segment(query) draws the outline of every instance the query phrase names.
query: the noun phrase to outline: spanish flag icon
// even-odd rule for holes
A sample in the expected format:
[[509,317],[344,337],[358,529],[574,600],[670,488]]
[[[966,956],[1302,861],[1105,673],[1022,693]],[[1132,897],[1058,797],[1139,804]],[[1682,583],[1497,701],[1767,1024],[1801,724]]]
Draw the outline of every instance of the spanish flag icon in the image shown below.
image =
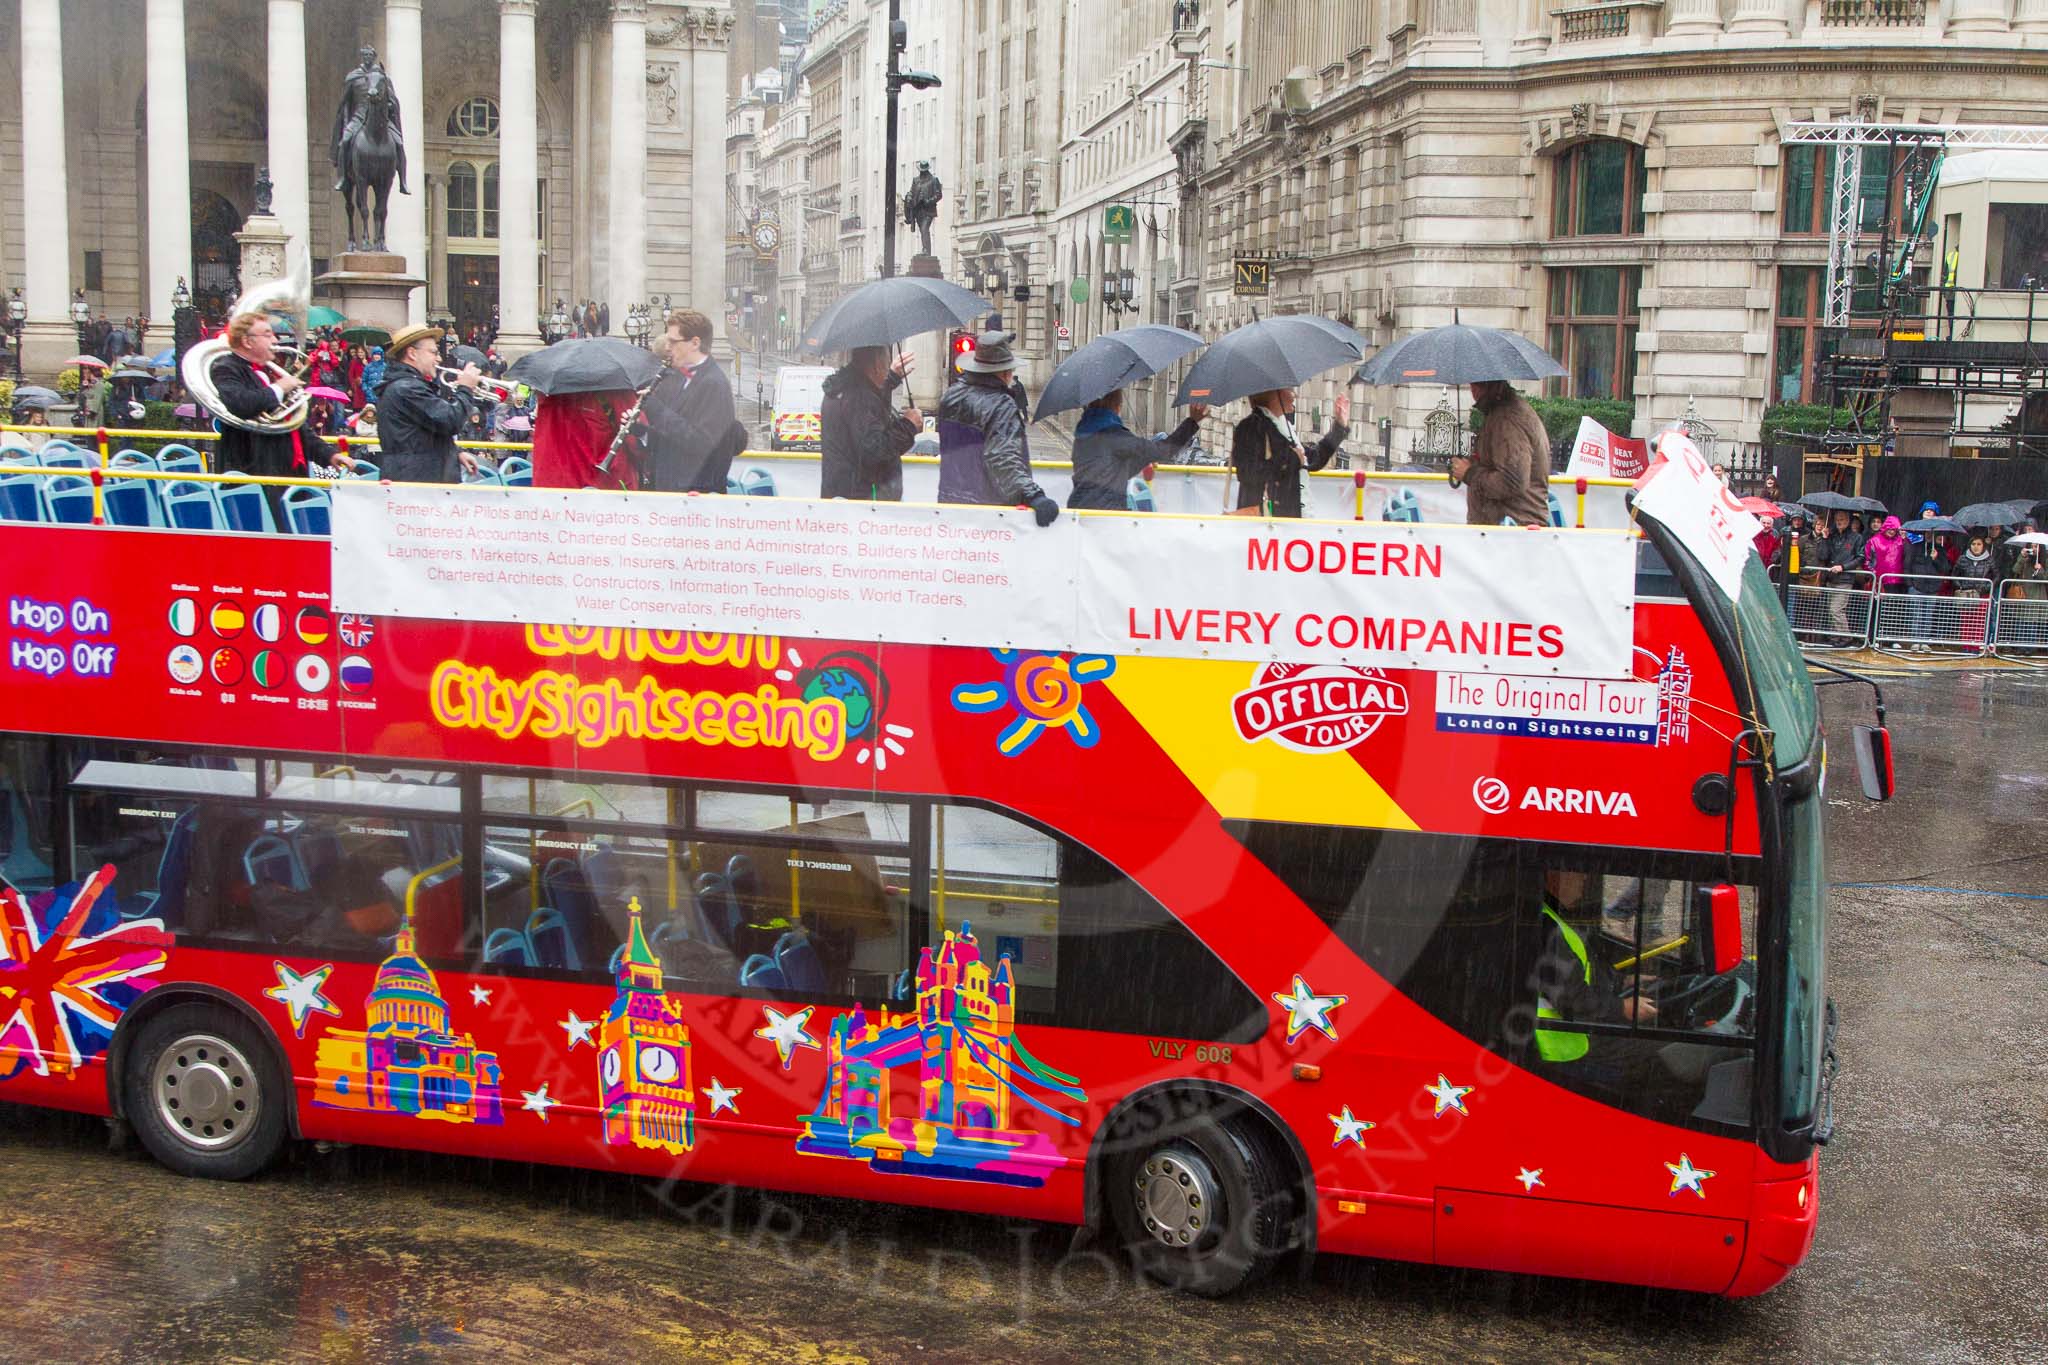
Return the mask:
[[210,615],[211,630],[222,639],[233,638],[241,633],[246,624],[246,616],[239,602],[232,600],[223,600],[212,607]]

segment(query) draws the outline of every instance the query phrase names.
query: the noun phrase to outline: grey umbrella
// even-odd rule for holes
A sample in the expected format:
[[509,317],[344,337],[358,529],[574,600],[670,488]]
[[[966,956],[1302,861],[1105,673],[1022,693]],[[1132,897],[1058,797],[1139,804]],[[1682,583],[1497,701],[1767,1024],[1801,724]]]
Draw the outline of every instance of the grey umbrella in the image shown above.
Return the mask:
[[1903,523],[1902,529],[1910,532],[1933,533],[1962,533],[1965,529],[1961,524],[1950,518],[1942,517],[1928,517]]
[[1033,420],[1083,406],[1115,390],[1151,376],[1205,343],[1197,333],[1165,325],[1138,325],[1097,337],[1063,362],[1048,381],[1038,403]]
[[1806,507],[1829,511],[1852,511],[1865,510],[1861,503],[1868,501],[1824,490],[1803,495],[1801,501]]
[[568,339],[521,357],[511,365],[505,377],[511,382],[524,384],[543,395],[555,396],[598,392],[639,391],[660,376],[664,364],[650,352],[616,336]]
[[1324,372],[1362,359],[1370,343],[1353,329],[1323,317],[1299,314],[1270,317],[1234,330],[1213,343],[1189,371],[1174,402],[1181,406],[1198,403],[1212,406],[1260,392],[1291,387]]
[[1970,504],[1953,513],[1953,519],[1966,528],[1975,529],[2014,525],[2027,518],[2027,512],[2015,508],[2012,504],[2003,502]]
[[943,280],[912,276],[901,276],[868,282],[839,300],[805,330],[802,349],[815,353],[840,352],[863,346],[891,345],[914,336],[970,324],[990,311],[988,302],[975,293]]
[[66,400],[59,394],[49,389],[38,386],[23,386],[15,390],[11,400],[14,407],[45,409],[63,404]]
[[1500,380],[1532,380],[1566,376],[1567,370],[1534,343],[1516,333],[1500,329],[1470,326],[1459,323],[1410,335],[1386,347],[1358,372],[1356,382],[1377,386],[1408,384],[1438,384],[1453,385]]

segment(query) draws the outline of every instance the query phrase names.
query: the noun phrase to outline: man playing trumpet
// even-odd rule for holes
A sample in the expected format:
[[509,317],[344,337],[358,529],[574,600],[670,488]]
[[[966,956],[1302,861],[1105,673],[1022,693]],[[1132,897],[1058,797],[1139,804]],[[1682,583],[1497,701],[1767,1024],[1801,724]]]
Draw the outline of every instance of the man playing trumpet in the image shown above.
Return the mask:
[[464,471],[475,471],[478,462],[475,453],[457,448],[456,437],[468,421],[482,373],[473,363],[456,372],[451,386],[441,385],[439,341],[444,329],[414,325],[398,331],[386,353],[389,364],[377,406],[382,476],[392,481],[458,483]]

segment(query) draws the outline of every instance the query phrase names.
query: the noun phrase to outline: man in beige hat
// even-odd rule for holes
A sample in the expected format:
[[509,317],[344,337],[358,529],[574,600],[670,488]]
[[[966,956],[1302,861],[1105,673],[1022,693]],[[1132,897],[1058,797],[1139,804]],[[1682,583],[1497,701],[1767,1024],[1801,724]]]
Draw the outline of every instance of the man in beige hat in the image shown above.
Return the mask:
[[438,344],[444,329],[410,325],[396,332],[387,351],[388,373],[378,399],[379,464],[384,478],[392,481],[458,483],[462,473],[477,468],[476,455],[456,447],[455,438],[468,420],[481,373],[475,365],[467,365],[457,374],[453,390],[439,383],[440,354]]

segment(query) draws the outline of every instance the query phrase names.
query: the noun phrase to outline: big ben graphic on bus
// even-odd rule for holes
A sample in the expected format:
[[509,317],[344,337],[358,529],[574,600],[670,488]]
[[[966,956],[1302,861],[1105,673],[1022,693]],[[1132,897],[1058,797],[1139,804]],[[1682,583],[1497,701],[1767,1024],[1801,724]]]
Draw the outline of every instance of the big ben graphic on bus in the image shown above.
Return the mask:
[[617,993],[599,1031],[599,1069],[602,1120],[606,1142],[684,1154],[693,1148],[695,1103],[690,1067],[690,1041],[679,998],[665,994],[662,966],[644,936],[638,897],[629,902],[630,930],[627,949],[616,970]]

